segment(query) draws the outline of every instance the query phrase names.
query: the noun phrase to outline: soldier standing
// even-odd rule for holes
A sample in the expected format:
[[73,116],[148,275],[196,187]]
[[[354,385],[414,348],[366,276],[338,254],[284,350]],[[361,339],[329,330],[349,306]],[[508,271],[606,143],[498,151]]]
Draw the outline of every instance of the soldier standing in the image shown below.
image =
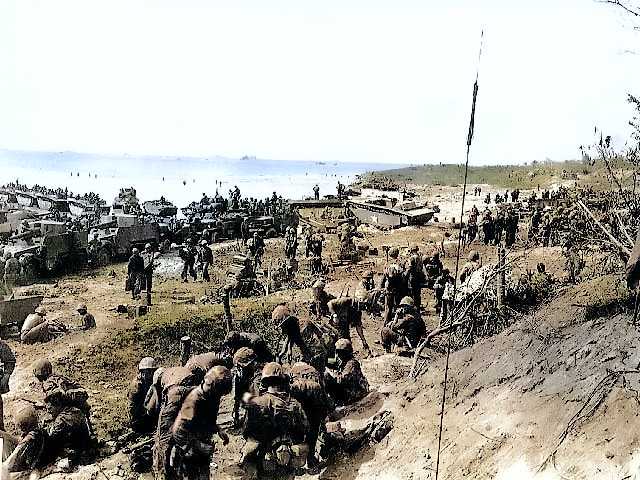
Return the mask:
[[153,383],[154,374],[158,368],[154,358],[150,357],[144,357],[138,364],[136,377],[131,383],[128,390],[129,408],[129,423],[132,430],[137,433],[145,434],[154,432],[157,426],[157,417],[149,413],[145,407],[145,401],[147,394]]
[[313,188],[314,195],[314,199],[317,200],[319,200],[319,186],[316,184]]
[[200,244],[199,253],[199,259],[202,266],[202,271],[203,281],[210,282],[210,278],[209,269],[213,261],[213,254],[211,249],[208,245],[207,240],[203,239]]
[[144,267],[143,272],[144,275],[143,280],[144,285],[143,286],[146,293],[146,306],[152,306],[151,296],[152,292],[153,274],[154,269],[155,265],[155,253],[151,244],[147,243],[144,250],[141,255],[143,262]]
[[194,267],[196,258],[196,252],[191,240],[189,239],[184,246],[180,249],[179,254],[180,257],[183,261],[183,268],[181,273],[181,277],[184,283],[187,283],[189,275],[193,278],[194,282],[198,278]]
[[140,254],[139,248],[134,247],[132,250],[132,254],[129,259],[127,270],[128,275],[127,286],[130,290],[132,294],[132,299],[135,300],[139,299],[144,276],[144,261]]

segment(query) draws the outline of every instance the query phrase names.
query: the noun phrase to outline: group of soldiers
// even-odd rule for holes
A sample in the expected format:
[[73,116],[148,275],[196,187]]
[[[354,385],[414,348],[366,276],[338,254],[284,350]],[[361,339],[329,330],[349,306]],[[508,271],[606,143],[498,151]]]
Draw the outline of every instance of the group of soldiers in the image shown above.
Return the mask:
[[238,455],[238,464],[249,478],[255,478],[264,473],[286,473],[307,466],[312,468],[318,465],[320,455],[326,456],[329,452],[317,451],[318,438],[325,430],[323,426],[333,411],[362,399],[369,394],[369,385],[354,354],[351,342],[337,333],[327,338],[315,322],[297,319],[283,303],[272,312],[272,320],[282,335],[282,349],[275,355],[263,339],[255,333],[230,331],[219,349],[192,356],[183,365],[161,368],[152,357],[145,357],[139,362],[137,376],[132,382],[128,393],[130,426],[136,433],[153,437],[149,461],[156,479],[208,479],[215,447],[214,434],[224,446],[229,442],[229,435],[217,424],[221,399],[233,392],[232,422],[244,438],[244,445]]

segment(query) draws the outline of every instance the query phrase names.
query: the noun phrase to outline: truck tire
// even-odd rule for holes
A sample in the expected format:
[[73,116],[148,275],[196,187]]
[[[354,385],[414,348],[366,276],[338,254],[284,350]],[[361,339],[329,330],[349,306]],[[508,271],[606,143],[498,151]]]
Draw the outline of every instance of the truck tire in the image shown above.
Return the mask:
[[108,265],[111,263],[112,257],[111,253],[107,248],[103,247],[98,251],[96,259],[96,263],[98,267],[103,267]]

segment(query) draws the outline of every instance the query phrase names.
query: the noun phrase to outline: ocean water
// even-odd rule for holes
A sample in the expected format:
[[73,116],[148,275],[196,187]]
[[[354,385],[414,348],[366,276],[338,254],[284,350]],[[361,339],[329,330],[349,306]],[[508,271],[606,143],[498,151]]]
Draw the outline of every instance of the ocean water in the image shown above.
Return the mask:
[[180,208],[201,199],[203,192],[212,197],[218,191],[224,197],[237,185],[243,197],[267,198],[275,191],[286,199],[301,199],[313,196],[313,185],[318,184],[321,196],[331,194],[336,195],[338,181],[346,185],[352,183],[357,175],[369,171],[377,171],[408,166],[403,164],[263,160],[252,157],[247,159],[171,157],[85,154],[70,152],[33,152],[0,150],[0,185],[15,181],[30,186],[36,184],[52,188],[67,188],[76,195],[94,191],[110,205],[121,188],[135,187],[139,201],[154,200],[163,196]]

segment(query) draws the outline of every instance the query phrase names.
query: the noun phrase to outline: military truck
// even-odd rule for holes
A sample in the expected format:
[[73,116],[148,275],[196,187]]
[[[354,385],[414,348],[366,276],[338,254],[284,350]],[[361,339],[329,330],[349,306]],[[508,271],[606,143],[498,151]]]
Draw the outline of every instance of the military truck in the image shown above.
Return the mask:
[[88,234],[87,230],[77,231],[64,231],[63,224],[47,221],[37,221],[29,224],[28,228],[19,234],[9,237],[4,248],[4,253],[11,253],[19,262],[21,271],[18,283],[28,284],[33,282],[38,277],[45,277],[51,275],[64,274],[78,271],[87,266],[88,255],[87,251],[88,241]]
[[299,216],[295,210],[291,210],[286,213],[272,216],[249,217],[247,220],[248,233],[250,238],[256,232],[264,238],[272,238],[284,235],[286,229],[290,226],[297,228],[299,221]]
[[142,250],[147,243],[153,244],[154,250],[158,246],[160,239],[160,231],[158,223],[141,223],[135,215],[118,215],[104,218],[111,221],[102,223],[90,231],[89,252],[89,264],[94,267],[105,266],[116,260],[124,260],[131,254],[131,250],[136,247]]

